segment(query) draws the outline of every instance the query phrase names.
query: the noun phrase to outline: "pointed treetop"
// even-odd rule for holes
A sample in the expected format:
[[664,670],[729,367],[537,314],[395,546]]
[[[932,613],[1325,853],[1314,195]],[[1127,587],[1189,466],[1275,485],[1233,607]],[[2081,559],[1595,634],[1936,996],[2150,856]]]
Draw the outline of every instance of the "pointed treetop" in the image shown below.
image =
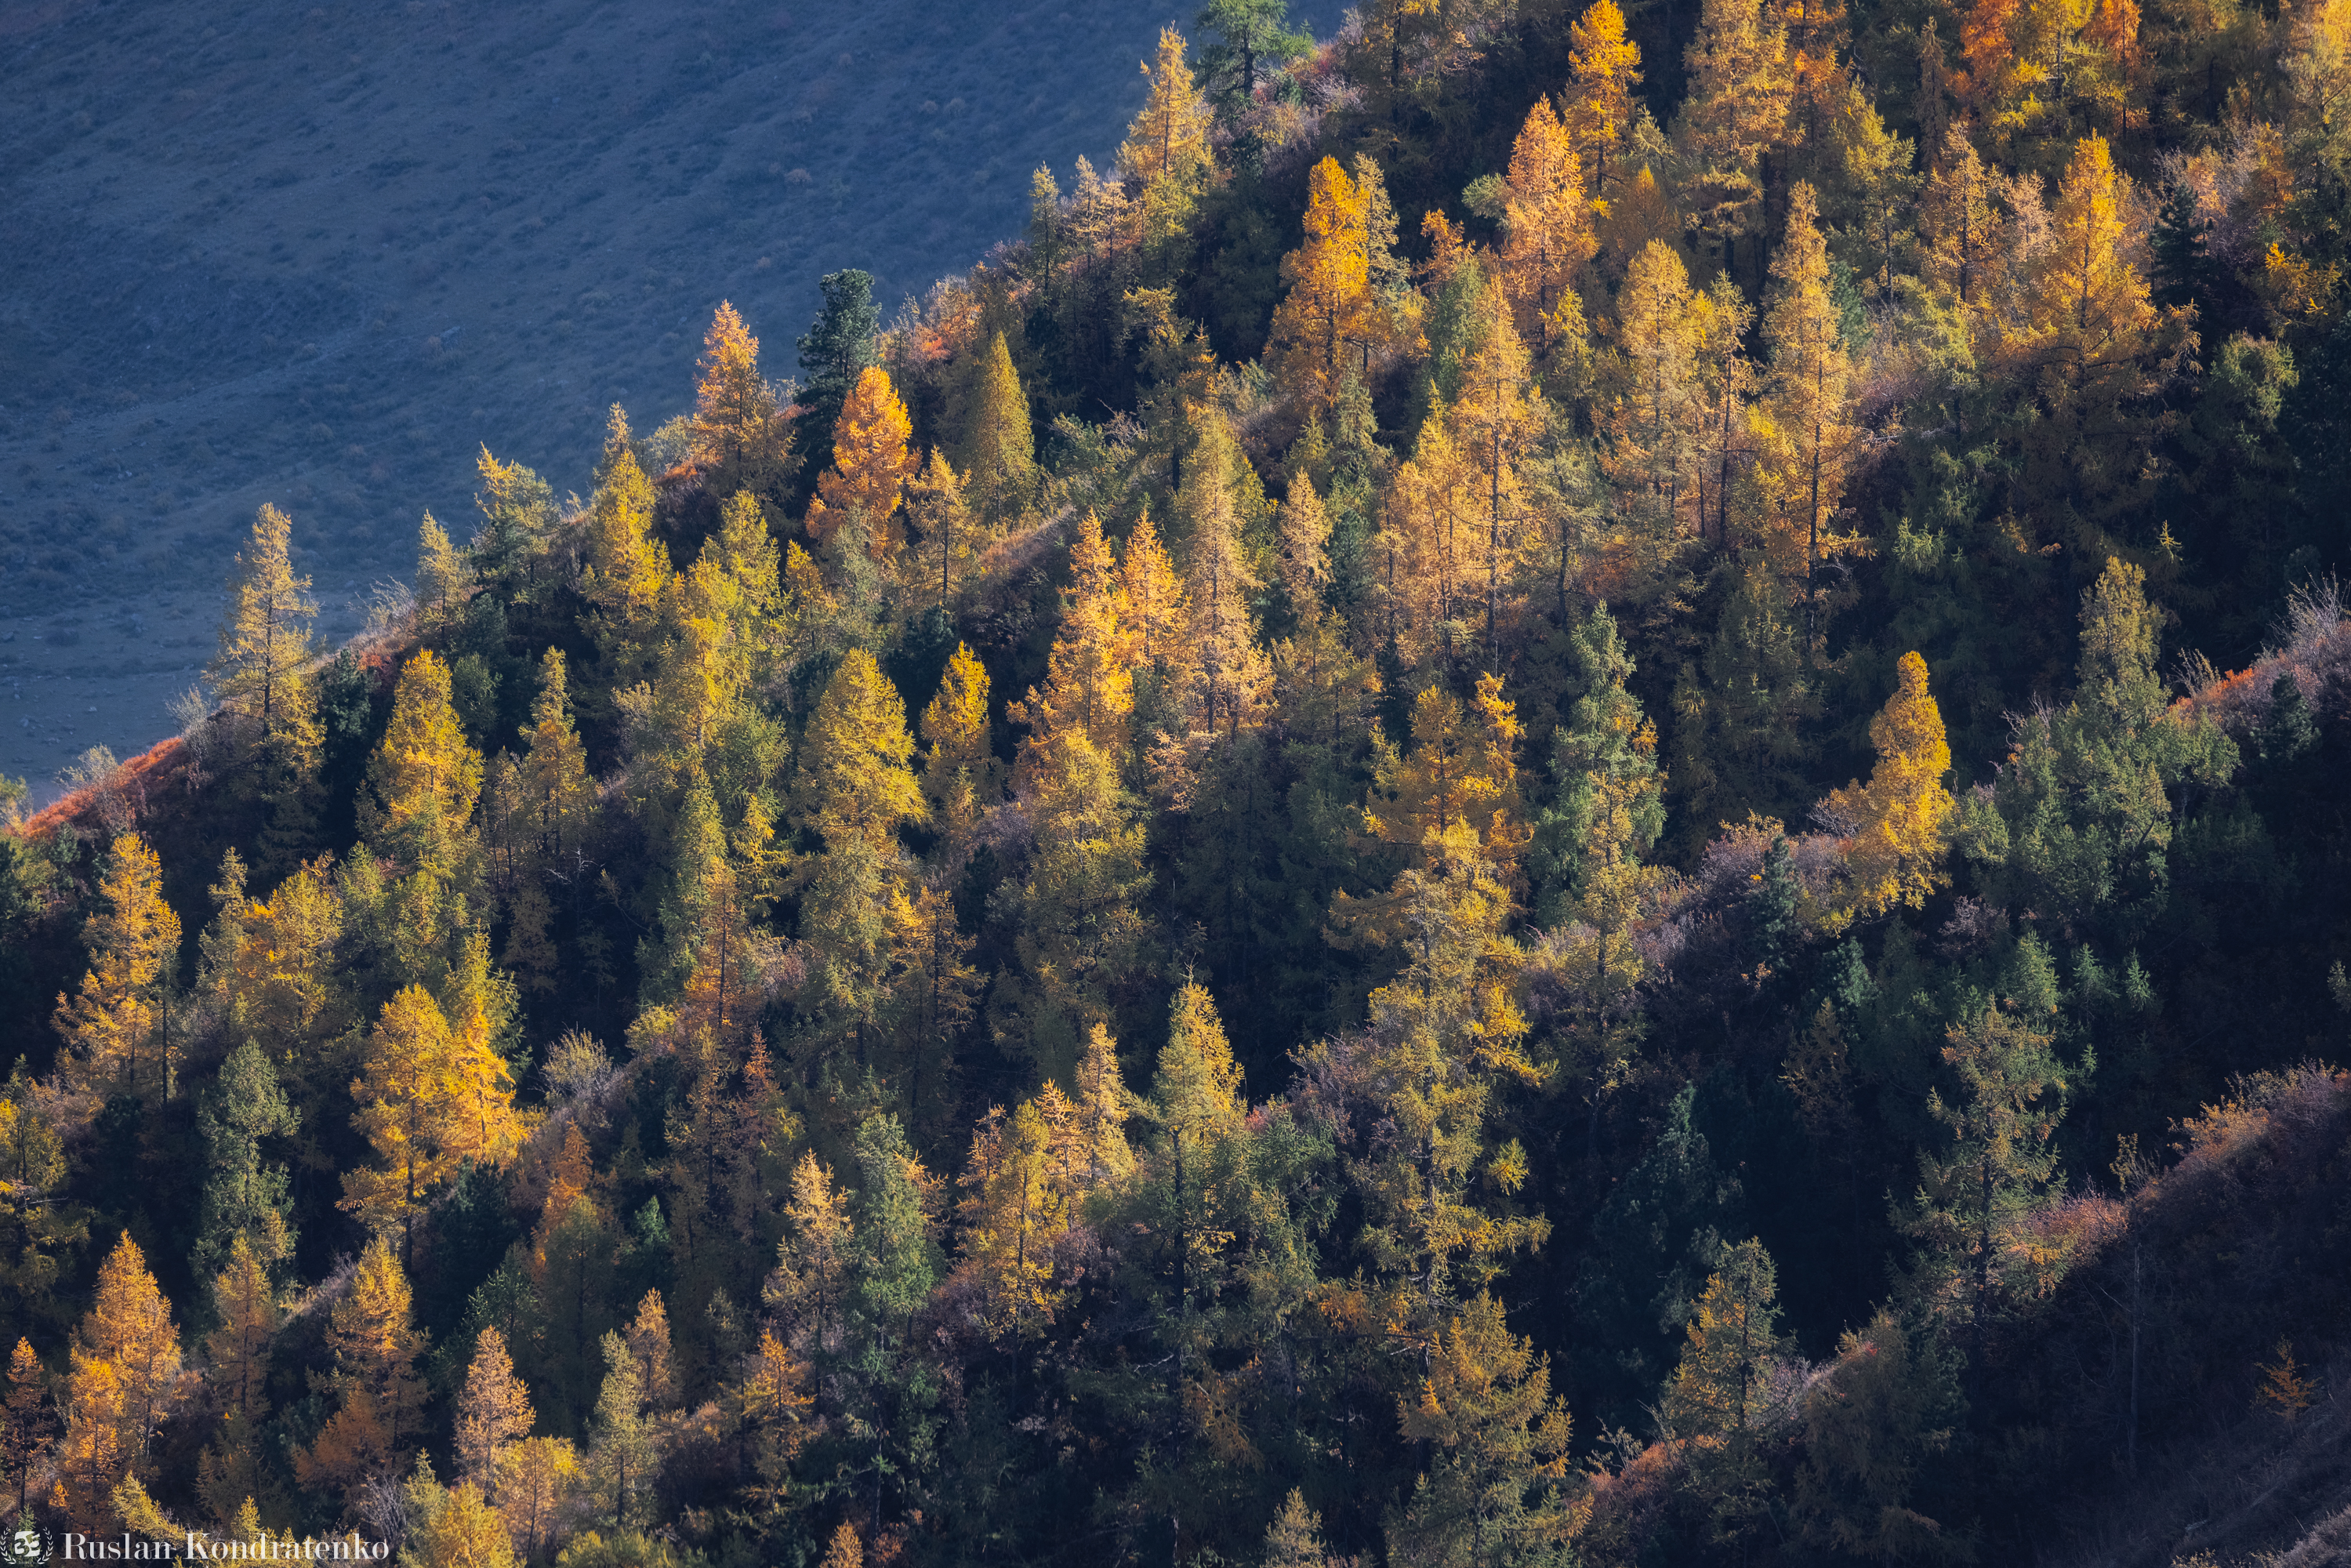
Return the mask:
[[994,528],[1006,527],[1026,511],[1035,496],[1037,479],[1034,436],[1029,402],[1011,358],[1008,340],[1001,331],[992,334],[977,362],[967,409],[959,464],[969,499]]
[[228,614],[220,630],[220,650],[209,670],[224,699],[258,721],[266,732],[280,723],[280,712],[310,657],[309,627],[318,607],[308,594],[310,578],[295,576],[290,562],[290,517],[273,505],[264,504],[256,517],[247,549],[238,555]]
[[1614,159],[1630,132],[1634,107],[1631,89],[1642,82],[1640,48],[1627,36],[1625,16],[1614,0],[1597,0],[1571,25],[1570,80],[1562,99],[1563,115],[1576,147],[1590,159],[1595,182],[1604,195],[1623,176],[1612,170],[1623,166]]
[[1123,172],[1144,184],[1147,199],[1165,183],[1189,183],[1205,172],[1209,157],[1207,136],[1212,116],[1186,60],[1186,42],[1173,26],[1161,29],[1155,63],[1143,62],[1140,68],[1151,85],[1150,99],[1132,124],[1118,154]]
[[914,475],[914,460],[906,444],[913,432],[910,418],[887,372],[877,365],[862,369],[834,424],[833,465],[818,481],[818,497],[810,506],[805,525],[811,539],[821,543],[852,516],[860,517],[869,530],[868,550],[877,561],[893,556],[904,535],[893,519],[906,483]]
[[693,431],[695,458],[716,493],[724,496],[743,488],[760,488],[775,479],[785,418],[775,392],[763,377],[758,363],[758,344],[730,303],[723,301],[714,315],[700,360]]
[[850,650],[828,684],[810,719],[799,765],[798,789],[812,824],[830,842],[855,834],[879,848],[885,847],[901,821],[923,820],[927,810],[910,767],[914,743],[906,729],[904,700],[882,672],[870,651],[861,647]]
[[1247,1109],[1240,1094],[1242,1071],[1233,1056],[1214,1002],[1206,988],[1188,978],[1171,1005],[1169,1040],[1160,1056],[1151,1097],[1151,1115],[1173,1138],[1188,1140],[1235,1129]]
[[939,689],[920,717],[921,737],[927,749],[925,777],[937,780],[952,775],[959,768],[979,766],[987,759],[988,748],[988,706],[989,681],[985,668],[967,644],[959,641],[942,674]]

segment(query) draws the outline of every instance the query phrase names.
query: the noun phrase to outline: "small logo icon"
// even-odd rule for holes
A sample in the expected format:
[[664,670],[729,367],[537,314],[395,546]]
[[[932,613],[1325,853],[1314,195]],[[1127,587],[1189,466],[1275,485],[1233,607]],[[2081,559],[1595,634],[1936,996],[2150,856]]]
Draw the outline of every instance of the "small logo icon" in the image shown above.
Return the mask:
[[26,1519],[7,1538],[6,1562],[14,1568],[33,1568],[49,1562],[49,1553],[45,1535]]

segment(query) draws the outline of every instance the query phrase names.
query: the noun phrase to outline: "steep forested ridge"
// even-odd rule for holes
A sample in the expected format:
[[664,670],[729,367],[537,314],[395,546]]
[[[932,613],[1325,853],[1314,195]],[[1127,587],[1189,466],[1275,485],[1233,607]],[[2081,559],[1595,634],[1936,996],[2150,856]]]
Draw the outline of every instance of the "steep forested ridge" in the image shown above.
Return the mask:
[[731,307],[709,324],[693,413],[643,433],[616,407],[584,500],[485,450],[470,541],[425,516],[415,572],[348,647],[317,647],[295,517],[263,507],[185,732],[0,836],[0,992],[14,1065],[0,1097],[1,1481],[44,1528],[249,1545],[358,1530],[418,1564],[1100,1562],[1447,1564],[2331,1559],[2349,1527],[2340,1442],[2351,1080],[2343,1071],[2351,630],[2342,603],[2351,0],[2297,7],[2084,0],[1657,5],[1374,0],[1318,47],[1270,0],[1214,0],[1196,57],[1169,31],[1115,170],[1037,174],[1028,234],[884,325],[863,273],[832,274],[788,382]]

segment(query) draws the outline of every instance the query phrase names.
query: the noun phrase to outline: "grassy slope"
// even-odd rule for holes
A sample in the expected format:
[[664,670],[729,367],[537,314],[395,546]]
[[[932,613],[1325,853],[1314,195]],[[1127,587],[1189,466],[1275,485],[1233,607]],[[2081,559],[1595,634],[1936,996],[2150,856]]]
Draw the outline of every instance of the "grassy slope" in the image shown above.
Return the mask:
[[823,271],[865,266],[886,308],[1019,230],[1032,168],[1107,159],[1144,89],[1136,66],[1166,14],[1134,3],[940,8],[901,0],[748,5],[547,0],[498,5],[52,1],[0,9],[0,771],[47,778],[93,741],[133,750],[169,727],[163,704],[208,657],[223,577],[259,502],[287,506],[332,632],[349,632],[372,580],[409,571],[420,509],[467,531],[475,443],[579,487],[612,401],[649,428],[689,398],[701,326],[730,297],[765,340],[770,374],[788,374]]

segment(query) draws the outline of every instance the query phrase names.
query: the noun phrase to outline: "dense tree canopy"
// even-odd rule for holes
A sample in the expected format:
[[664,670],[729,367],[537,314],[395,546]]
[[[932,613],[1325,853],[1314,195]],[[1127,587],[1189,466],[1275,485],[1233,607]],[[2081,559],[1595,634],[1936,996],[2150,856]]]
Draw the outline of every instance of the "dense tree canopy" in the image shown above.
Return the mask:
[[0,836],[8,1074],[0,1099],[0,1484],[37,1524],[217,1544],[360,1530],[419,1564],[1081,1562],[1499,1564],[2015,1561],[2076,1549],[2147,1563],[2282,1544],[2326,1481],[2318,1368],[2339,1379],[2344,1077],[2346,688],[2342,406],[2351,394],[2345,0],[2308,7],[1493,3],[1369,0],[1317,46],[1274,0],[1217,0],[1203,56],[1164,32],[1114,171],[1039,172],[1027,235],[883,325],[867,274],[834,272],[786,382],[731,305],[710,322],[689,413],[648,436],[614,408],[585,499],[488,452],[471,541],[424,517],[414,589],[345,649],[316,649],[297,515],[265,506],[235,562],[207,709],[181,736]]

